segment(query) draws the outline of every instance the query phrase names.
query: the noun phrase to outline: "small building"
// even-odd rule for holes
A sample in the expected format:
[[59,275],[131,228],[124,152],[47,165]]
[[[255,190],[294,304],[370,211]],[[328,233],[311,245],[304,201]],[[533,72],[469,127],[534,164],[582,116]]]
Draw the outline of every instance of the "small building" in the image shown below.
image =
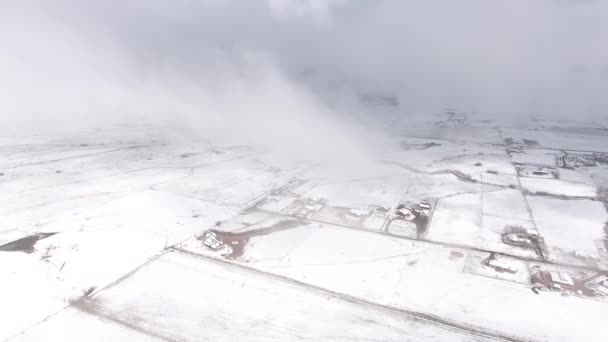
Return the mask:
[[510,153],[521,153],[524,151],[524,147],[520,145],[511,145],[507,147],[507,152]]
[[560,288],[565,285],[569,287],[574,286],[574,281],[572,277],[568,274],[564,272],[549,272],[549,278],[554,285],[559,285],[556,287]]
[[431,205],[427,202],[426,201],[422,201],[415,205],[413,209],[413,213],[414,215],[428,217],[430,213],[431,209]]
[[597,294],[599,294],[605,297],[608,297],[608,276],[607,274],[603,274],[592,278],[587,284],[585,284],[588,288],[592,290]]
[[502,242],[508,244],[528,248],[537,248],[542,241],[539,232],[536,228],[529,228],[517,225],[506,225],[505,228],[505,232],[502,236]]
[[223,247],[223,243],[219,240],[218,241],[216,233],[212,232],[206,232],[203,238],[203,245],[213,250],[217,250]]
[[539,231],[537,229],[533,228],[524,228],[526,234],[530,236],[530,237],[537,238],[539,237]]
[[420,202],[418,205],[419,208],[424,209],[430,210],[431,208],[430,204],[426,202],[422,201],[424,202]]
[[415,215],[408,209],[406,208],[403,208],[399,209],[394,213],[398,216],[406,220],[410,221],[415,219]]
[[502,241],[506,244],[522,247],[529,248],[536,248],[536,241],[532,237],[525,233],[507,233],[502,236]]
[[608,296],[608,278],[606,278],[606,279],[599,282],[597,284],[594,289],[598,292],[605,296]]
[[481,260],[481,264],[487,267],[494,269],[494,271],[501,273],[509,273],[514,274],[518,272],[517,266],[511,261],[507,259],[503,258],[497,258],[495,253],[491,253],[487,258]]
[[488,259],[487,266],[491,267],[496,271],[498,272],[515,273],[517,272],[517,268],[516,268],[511,264],[508,262],[504,260],[500,260],[495,258],[493,258],[489,260]]
[[511,234],[507,234],[504,236],[504,240],[506,240],[512,244],[519,245],[529,241],[526,237],[516,233],[509,233]]

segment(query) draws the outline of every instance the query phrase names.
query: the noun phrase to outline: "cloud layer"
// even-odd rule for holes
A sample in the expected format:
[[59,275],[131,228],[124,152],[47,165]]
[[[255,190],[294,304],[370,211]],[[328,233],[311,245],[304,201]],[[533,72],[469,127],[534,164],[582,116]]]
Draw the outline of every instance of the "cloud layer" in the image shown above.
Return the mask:
[[23,1],[3,2],[0,6],[0,121],[104,122],[129,118],[158,123],[177,124],[223,133],[229,127],[241,137],[259,138],[258,130],[273,126],[288,136],[306,126],[305,135],[331,127],[330,135],[342,134],[345,117],[352,117],[351,112],[380,115],[360,104],[362,93],[398,96],[403,116],[436,113],[448,105],[483,116],[599,118],[606,115],[608,107],[608,46],[604,40],[608,27],[608,2],[594,1],[538,0],[485,1],[481,0],[446,1],[250,0],[184,0],[171,2],[155,0],[63,1]]

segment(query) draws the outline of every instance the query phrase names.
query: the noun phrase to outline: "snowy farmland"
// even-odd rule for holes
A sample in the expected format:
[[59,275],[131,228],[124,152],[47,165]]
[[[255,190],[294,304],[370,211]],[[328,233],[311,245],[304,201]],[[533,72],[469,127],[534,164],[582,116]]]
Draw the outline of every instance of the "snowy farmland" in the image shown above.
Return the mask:
[[[98,340],[170,341],[231,340],[237,335],[253,340],[404,341],[486,341],[607,341],[608,335],[599,329],[608,313],[608,283],[603,280],[608,270],[607,206],[608,168],[597,153],[608,146],[608,137],[587,129],[559,130],[548,123],[533,131],[473,124],[455,129],[432,125],[409,136],[397,135],[374,147],[374,154],[355,167],[336,161],[288,158],[267,149],[182,138],[174,140],[149,132],[120,140],[122,127],[110,132],[95,131],[63,136],[2,137],[0,149],[0,301],[0,341],[82,340],[91,335]],[[76,324],[86,330],[68,329]]]
[[[363,305],[351,299],[324,293],[297,283],[265,276],[261,274],[179,253],[173,252],[162,256],[138,269],[135,273],[105,289],[92,298],[84,300],[17,337],[14,341],[32,341],[51,333],[56,333],[66,341],[80,341],[92,333],[97,339],[156,341],[232,341],[236,335],[254,341],[308,339],[321,341],[350,340],[373,340],[380,335],[384,341],[401,341],[405,335],[414,340],[434,339],[440,341],[486,341],[449,327],[440,327],[395,311],[391,311],[370,305]],[[74,324],[82,324],[92,330],[70,329]]]

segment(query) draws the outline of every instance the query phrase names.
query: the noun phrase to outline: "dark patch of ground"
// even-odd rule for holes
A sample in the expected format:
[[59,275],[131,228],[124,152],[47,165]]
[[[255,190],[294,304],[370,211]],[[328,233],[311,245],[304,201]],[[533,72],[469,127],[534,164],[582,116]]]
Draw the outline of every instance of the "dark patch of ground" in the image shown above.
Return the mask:
[[22,238],[6,244],[0,246],[0,251],[19,251],[28,253],[32,253],[35,249],[34,250],[34,245],[40,240],[56,234],[55,232],[51,233],[39,233]]
[[531,276],[532,283],[536,286],[543,288],[551,289],[555,291],[559,291],[565,294],[571,293],[578,294],[588,297],[597,297],[598,293],[593,289],[586,286],[598,277],[603,276],[603,273],[598,273],[590,276],[578,275],[580,276],[572,275],[573,285],[560,284],[561,289],[556,288],[549,275],[549,272],[545,271],[539,271]]
[[451,251],[450,254],[451,258],[452,257],[460,258],[465,256],[464,255],[462,252],[458,251]]
[[184,340],[179,340],[168,336],[164,336],[154,331],[153,327],[146,324],[144,319],[140,317],[137,313],[132,313],[122,312],[119,310],[113,310],[104,306],[102,300],[95,298],[88,298],[84,297],[71,303],[74,308],[78,310],[95,316],[99,318],[122,326],[153,338],[153,339],[168,342],[181,342]]
[[564,200],[589,200],[596,201],[597,199],[596,197],[580,196],[571,196],[560,194],[554,194],[543,191],[533,191],[535,192],[525,189],[522,190],[522,191],[524,195],[533,196],[537,196],[546,197]]
[[541,145],[537,142],[539,141],[528,139],[523,139],[524,144],[528,146],[539,146]]
[[417,232],[417,238],[419,239],[426,235],[426,234],[428,227],[429,221],[429,217],[420,213],[419,213],[412,211],[415,217],[413,221],[415,224],[417,229],[416,234]]
[[[446,172],[450,173],[459,179],[459,180],[470,183],[478,183],[480,182],[474,179],[468,174],[462,172],[458,170],[449,170]],[[434,174],[438,173],[436,172],[437,173],[432,173]]]
[[422,150],[437,146],[440,146],[441,144],[434,142],[425,143],[421,144],[409,144],[401,141],[400,146],[403,150],[409,151],[407,150]]
[[[234,260],[242,256],[244,252],[244,248],[252,237],[266,235],[280,231],[286,230],[309,224],[310,223],[298,220],[284,220],[276,223],[270,226],[241,232],[229,232],[212,229],[207,232],[212,232],[216,234],[218,240],[232,249],[231,253],[224,256],[228,259]],[[203,234],[197,238],[203,241],[205,234]]]

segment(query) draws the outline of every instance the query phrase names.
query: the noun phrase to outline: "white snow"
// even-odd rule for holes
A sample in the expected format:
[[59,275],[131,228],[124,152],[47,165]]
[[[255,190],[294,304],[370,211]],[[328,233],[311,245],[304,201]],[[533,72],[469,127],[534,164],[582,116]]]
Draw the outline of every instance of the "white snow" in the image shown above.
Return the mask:
[[[15,335],[18,341],[60,340],[65,341],[234,340],[235,335],[260,340],[404,340],[470,341],[473,337],[339,298],[334,295],[288,283],[288,279],[277,279],[171,252],[156,259],[170,245],[214,258],[222,258],[194,237],[210,229],[237,233],[295,221],[288,229],[248,238],[242,257],[230,261],[368,301],[436,316],[453,322],[536,341],[606,341],[608,337],[600,328],[608,314],[605,301],[529,290],[529,272],[532,267],[577,274],[563,266],[544,264],[534,250],[502,243],[507,225],[536,229],[547,245],[546,255],[551,262],[607,268],[608,261],[598,248],[608,216],[602,202],[589,199],[559,199],[548,196],[524,195],[525,191],[594,198],[597,190],[608,185],[608,166],[559,169],[561,179],[517,177],[512,161],[552,166],[559,149],[607,149],[607,138],[568,126],[550,131],[502,130],[490,127],[435,127],[432,122],[423,129],[405,128],[411,134],[428,138],[395,136],[384,141],[364,165],[338,165],[341,161],[284,161],[275,154],[246,147],[221,147],[204,140],[170,139],[145,134],[130,142],[122,141],[120,131],[96,132],[75,136],[0,138],[0,229],[0,245],[37,232],[59,232],[35,244],[35,253],[0,252],[0,341]],[[423,200],[432,205],[429,230],[423,241],[417,240],[416,224],[402,220],[391,220],[399,203],[417,204]],[[508,155],[502,137],[537,139],[542,147]],[[64,308],[92,289],[91,306]],[[493,251],[498,253],[490,266],[480,264]],[[472,181],[457,178],[458,171],[471,177]],[[496,272],[496,265],[515,272]],[[144,264],[126,279],[120,279]]]
[[[64,337],[63,341],[79,341],[88,334],[100,333],[97,339],[121,341],[128,340],[154,341],[158,339],[176,341],[233,341],[237,338],[249,341],[287,340],[306,339],[320,341],[342,341],[362,340],[403,341],[404,336],[411,340],[470,341],[469,335],[383,310],[371,307],[364,307],[331,295],[257,274],[178,253],[169,253],[142,267],[134,274],[78,306],[82,312],[71,309],[52,317],[19,337],[18,341],[36,341],[61,329],[69,330],[53,336]],[[84,334],[83,328],[91,328]]]
[[592,185],[561,180],[555,179],[548,179],[528,177],[521,177],[520,179],[522,187],[533,193],[537,192],[558,195],[584,197],[594,197],[597,195],[596,188]]
[[[439,246],[393,238],[376,234],[348,229],[326,226],[313,232],[286,256],[278,260],[258,262],[250,261],[246,265],[292,278],[297,280],[380,303],[448,318],[453,321],[485,327],[491,330],[538,340],[563,341],[581,340],[603,342],[608,336],[596,327],[602,326],[604,317],[608,314],[608,306],[603,302],[577,297],[564,297],[554,293],[534,294],[525,283],[525,274],[521,273],[508,281],[463,272],[466,257],[456,258],[451,256],[452,249]],[[525,264],[509,261],[510,267],[517,267],[518,272],[525,272]],[[273,234],[258,238],[273,240]]]
[[603,227],[608,218],[605,208],[600,202],[588,200],[565,200],[535,196],[529,196],[528,201],[531,207],[534,218],[537,223],[540,234],[544,239],[549,248],[549,255],[552,260],[559,261],[566,256],[562,254],[575,252],[597,258],[599,257],[595,241],[604,237]]
[[537,140],[541,147],[552,148],[562,150],[576,150],[599,151],[604,151],[608,150],[608,141],[604,135],[585,134],[576,132],[572,132],[541,130],[533,130],[503,129],[502,134],[505,138],[510,137],[516,139],[522,139]]
[[525,148],[522,153],[512,153],[510,156],[513,162],[518,163],[534,165],[556,166],[556,156],[564,155],[560,151],[538,148]]
[[51,341],[74,342],[88,341],[95,342],[119,341],[140,342],[159,342],[166,341],[161,338],[139,332],[131,327],[127,324],[118,324],[111,320],[92,315],[74,308],[70,308],[62,311],[43,322],[14,337],[11,341],[17,342],[36,341]]

